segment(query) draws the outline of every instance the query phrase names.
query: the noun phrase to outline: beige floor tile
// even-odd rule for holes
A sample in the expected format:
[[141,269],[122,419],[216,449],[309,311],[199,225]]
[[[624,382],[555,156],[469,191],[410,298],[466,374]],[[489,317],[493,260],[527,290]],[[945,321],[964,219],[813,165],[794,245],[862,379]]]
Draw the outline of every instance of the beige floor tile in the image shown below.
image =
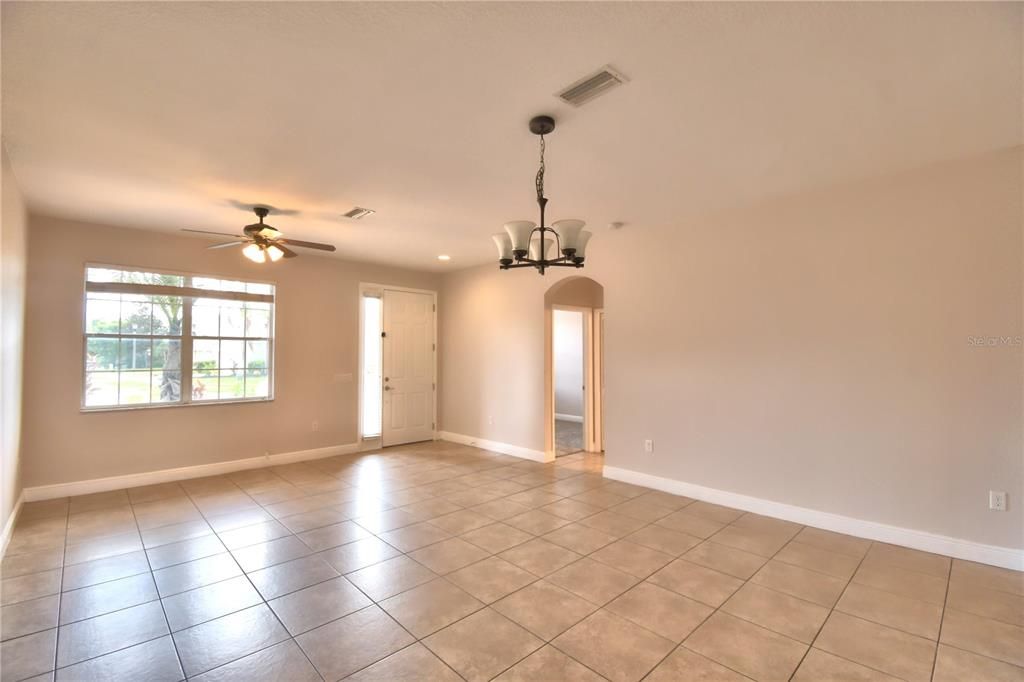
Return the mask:
[[695,600],[716,608],[722,604],[742,585],[742,581],[725,574],[684,560],[678,559],[648,578],[649,582]]
[[909,681],[928,680],[931,674],[936,645],[932,641],[891,628],[838,612],[833,611],[815,642],[815,647],[844,658]]
[[491,603],[537,580],[536,576],[498,557],[494,556],[449,574],[447,578],[464,590],[485,603]]
[[153,573],[160,596],[165,597],[228,579],[242,574],[241,570],[230,554],[225,553],[155,571]]
[[196,682],[279,682],[285,680],[289,682],[321,682],[322,678],[296,643],[291,640],[286,640],[190,679]]
[[837,553],[846,554],[853,556],[859,559],[864,557],[873,542],[868,540],[821,529],[808,527],[803,529],[794,538],[799,542]]
[[288,635],[267,606],[262,604],[177,632],[173,636],[184,671],[190,677],[201,673],[287,639]]
[[527,541],[535,536],[503,523],[498,522],[471,531],[460,536],[463,539],[491,553],[498,553]]
[[162,602],[172,632],[185,629],[261,603],[262,599],[246,577],[239,576],[226,580],[164,598]]
[[1024,596],[1024,571],[1019,571],[954,559],[951,574],[952,579],[960,579],[987,588],[1011,593],[1020,596]]
[[789,638],[722,612],[716,612],[684,642],[684,646],[731,669],[758,680],[786,680],[794,672],[807,650],[807,646]]
[[893,677],[884,673],[839,657],[816,648],[812,648],[807,654],[800,666],[792,678],[792,682],[898,682],[899,678]]
[[781,519],[761,515],[749,512],[747,512],[735,520],[730,525],[737,527],[763,532],[771,534],[778,533],[787,533],[794,537],[804,527],[799,524]]
[[613,542],[617,539],[614,535],[576,523],[571,523],[551,532],[543,535],[544,540],[554,543],[583,555],[589,554]]
[[216,535],[205,535],[199,537],[146,550],[147,555],[152,570],[156,570],[170,566],[222,553],[228,551]]
[[1017,595],[988,588],[983,585],[955,576],[950,582],[946,603],[946,607],[1019,626],[1024,626],[1024,596]]
[[923,637],[934,640],[938,638],[940,622],[942,618],[943,608],[938,605],[904,597],[855,583],[850,583],[835,608],[839,611]]
[[677,557],[703,541],[699,538],[674,531],[664,527],[652,524],[625,537],[624,539]]
[[413,637],[394,622],[389,615],[375,605],[358,611],[299,636],[296,640],[321,675],[327,680],[337,680],[356,671],[371,665],[414,642]]
[[1024,679],[1024,668],[945,645],[939,644],[933,678],[933,682],[964,682],[968,680],[972,682],[1019,682]]
[[596,606],[565,590],[544,580],[540,580],[494,603],[491,607],[544,640],[549,641],[577,623],[596,610]]
[[269,522],[274,520],[272,516],[262,508],[249,508],[238,511],[207,517],[207,522],[215,532],[222,533],[261,523]]
[[540,510],[535,509],[523,514],[506,519],[505,523],[526,532],[536,535],[542,535],[549,533],[568,524],[568,520]]
[[63,563],[64,549],[51,549],[32,553],[17,555],[5,555],[0,566],[0,575],[5,579],[51,570],[60,567]]
[[925,573],[936,577],[945,579],[949,577],[951,565],[951,558],[908,548],[876,542],[872,545],[864,559],[865,565],[872,566],[879,564],[895,566],[902,569]]
[[0,640],[6,640],[50,629],[56,627],[58,623],[59,595],[55,594],[37,599],[15,603],[0,609]]
[[184,488],[176,482],[169,482],[131,488],[126,491],[130,501],[133,505],[176,497],[182,497],[186,495]]
[[631,589],[608,604],[605,609],[678,644],[682,641],[712,613],[713,609],[705,605],[645,581]]
[[639,582],[639,578],[587,558],[585,558],[563,568],[547,577],[548,581],[571,592],[596,605],[604,605]]
[[493,523],[494,519],[472,510],[466,509],[431,519],[428,523],[451,535],[460,535]]
[[833,607],[847,583],[843,580],[786,563],[773,560],[766,563],[750,581],[829,608]]
[[320,556],[312,555],[272,566],[248,574],[249,578],[265,600],[270,600],[338,576],[338,572]]
[[469,682],[488,680],[510,667],[543,645],[542,641],[492,609],[486,608],[426,638],[423,642],[429,649]]
[[538,650],[495,678],[496,682],[536,682],[540,681],[579,682],[603,682],[604,678],[549,645]]
[[57,667],[63,667],[155,638],[168,633],[167,625],[159,601],[144,604],[60,627],[57,655]]
[[130,505],[130,499],[125,489],[116,491],[102,492],[76,496],[69,498],[69,512],[74,515],[92,511],[117,507],[126,507]]
[[672,642],[605,610],[601,610],[590,616],[554,640],[551,645],[614,682],[623,682],[639,680],[657,665],[675,647]]
[[415,643],[360,671],[346,678],[346,682],[416,682],[429,680],[431,682],[463,682],[461,677],[421,644]]
[[441,576],[476,562],[489,556],[488,552],[460,538],[450,538],[409,553],[411,557]]
[[595,488],[578,494],[571,497],[570,499],[603,508],[608,508],[626,502],[629,498],[599,488]]
[[857,569],[859,561],[856,557],[829,551],[813,546],[793,541],[777,553],[773,559],[823,573],[844,580],[849,580]]
[[714,521],[727,524],[737,520],[744,515],[743,511],[724,506],[702,501],[697,501],[686,507],[688,513],[692,515],[703,517]]
[[133,509],[139,529],[149,529],[169,525],[202,520],[202,515],[188,497],[172,497],[164,499],[134,504]]
[[215,530],[205,521],[194,521],[141,531],[142,544],[147,549],[212,534]]
[[375,537],[370,537],[318,553],[340,573],[345,574],[358,570],[400,555],[399,551]]
[[57,517],[67,517],[69,510],[69,498],[58,498],[56,499],[27,502],[23,503],[21,511],[19,515],[19,521],[23,522],[34,519]]
[[646,578],[673,560],[673,556],[627,540],[621,540],[610,544],[593,553],[590,558],[639,578]]
[[164,636],[70,666],[57,671],[55,679],[59,682],[82,682],[89,681],[120,682],[130,682],[141,680],[148,682],[177,682],[184,677],[171,636]]
[[943,620],[940,642],[1019,666],[1024,667],[1024,627],[1017,626],[947,608]]
[[419,563],[405,556],[398,556],[345,575],[353,584],[375,601],[379,601],[434,579],[437,575]]
[[516,503],[510,500],[502,498],[490,501],[470,508],[470,511],[483,515],[493,520],[498,521],[520,515],[530,510],[530,507]]
[[644,680],[648,682],[748,682],[748,678],[682,646],[677,649],[652,671]]
[[52,629],[41,632],[9,640],[0,644],[0,659],[3,663],[3,667],[0,671],[0,677],[4,682],[25,679],[52,670],[57,636],[57,629]]
[[361,539],[369,537],[369,533],[351,521],[344,521],[300,533],[298,537],[302,542],[315,551],[320,551],[328,549]]
[[425,547],[449,538],[452,534],[434,525],[430,522],[421,522],[390,531],[381,533],[379,537],[389,544],[404,552],[411,552],[422,547]]
[[897,595],[923,601],[940,606],[944,604],[947,590],[947,582],[943,579],[918,572],[906,570],[893,566],[870,567],[861,565],[852,579],[853,583],[864,585]]
[[749,579],[766,563],[766,558],[755,554],[716,543],[712,540],[704,542],[685,553],[682,558],[686,560],[744,580]]
[[303,557],[313,553],[311,549],[297,537],[289,535],[269,542],[256,544],[234,550],[232,554],[243,571],[251,572]]
[[33,600],[59,592],[61,588],[61,569],[28,574],[10,578],[6,578],[0,581],[0,603],[4,606],[20,602]]
[[426,499],[400,507],[405,512],[424,520],[459,511],[462,508],[457,505],[441,498]]
[[276,520],[271,520],[240,527],[218,533],[221,540],[228,549],[233,550],[269,541],[289,535],[290,531]]
[[581,558],[580,554],[540,538],[536,538],[513,548],[502,552],[499,556],[509,562],[539,577],[545,576]]
[[292,636],[311,630],[335,619],[342,617],[366,607],[373,602],[343,577],[336,577],[267,602]]
[[830,612],[826,608],[753,583],[747,583],[734,594],[720,609],[725,612],[801,642],[811,644]]
[[711,542],[740,550],[769,559],[776,553],[792,538],[793,534],[789,531],[782,531],[770,532],[733,525],[726,527],[711,537]]
[[541,511],[554,515],[567,520],[575,522],[601,512],[603,508],[585,503],[577,500],[563,498],[540,507]]
[[60,612],[60,624],[65,624],[94,617],[158,599],[158,595],[151,573],[145,573],[68,592],[61,597]]
[[601,531],[619,538],[623,537],[645,526],[647,522],[608,510],[580,520],[579,524]]
[[625,502],[610,509],[615,513],[636,519],[645,523],[651,523],[672,513],[675,510],[638,498],[633,498]]
[[[308,533],[329,526],[345,522],[354,523],[349,521],[349,515],[334,507],[322,507],[317,509],[280,518],[278,522],[293,533]],[[362,530],[362,526],[356,526]]]
[[724,528],[726,524],[688,513],[685,507],[681,510],[673,513],[655,522],[658,525],[693,536],[705,539]]
[[139,532],[133,530],[131,532],[99,537],[81,543],[68,545],[65,551],[64,561],[65,565],[71,565],[132,552],[143,550],[143,544]]
[[417,638],[423,638],[484,607],[484,604],[453,584],[441,577],[380,602],[380,606]]
[[67,591],[143,573],[150,571],[149,563],[144,551],[138,551],[64,567],[62,590]]

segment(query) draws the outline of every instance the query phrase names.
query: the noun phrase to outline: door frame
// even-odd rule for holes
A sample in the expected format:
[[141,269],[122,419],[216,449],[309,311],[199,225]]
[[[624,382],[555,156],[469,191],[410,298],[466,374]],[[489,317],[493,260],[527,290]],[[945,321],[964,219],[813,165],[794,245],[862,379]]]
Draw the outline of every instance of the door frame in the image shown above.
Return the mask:
[[605,308],[594,308],[593,313],[593,342],[592,346],[593,356],[592,360],[593,376],[590,384],[593,388],[594,403],[593,410],[594,421],[592,451],[597,452],[604,452],[604,347],[605,343],[604,334]]
[[[381,314],[383,319],[383,291],[387,290],[430,295],[433,305],[432,343],[433,347],[432,380],[433,389],[432,412],[432,440],[438,440],[437,416],[438,410],[438,315],[438,291],[369,282],[359,282],[357,303],[359,323],[358,328],[358,349],[357,364],[358,368],[357,395],[357,442],[361,449],[373,449],[385,447],[383,440],[383,424],[381,424],[381,434],[375,438],[364,439],[361,430],[363,402],[363,383],[364,319],[362,301],[365,291],[379,291],[381,300]],[[381,403],[381,412],[383,420],[383,403]],[[383,400],[383,389],[381,395]]]
[[589,307],[555,304],[546,309],[548,327],[546,353],[550,368],[547,384],[548,408],[546,417],[549,434],[547,446],[549,461],[557,457],[557,448],[555,440],[556,417],[555,402],[556,367],[554,349],[554,311],[558,310],[583,313],[583,360],[584,366],[583,435],[584,439],[582,451],[594,453],[597,441],[594,434],[596,426],[594,392],[594,321],[597,310]]

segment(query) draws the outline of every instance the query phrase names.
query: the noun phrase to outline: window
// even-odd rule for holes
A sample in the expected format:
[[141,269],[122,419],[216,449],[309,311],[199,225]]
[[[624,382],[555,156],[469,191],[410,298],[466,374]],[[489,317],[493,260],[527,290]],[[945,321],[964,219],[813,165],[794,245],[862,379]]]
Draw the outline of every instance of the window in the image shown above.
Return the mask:
[[209,277],[94,266],[86,267],[86,280],[83,409],[207,403],[250,400],[269,400],[273,394],[273,352],[274,285]]
[[382,353],[381,342],[382,320],[382,301],[379,293],[364,292],[361,299],[362,305],[363,336],[362,343],[361,381],[362,395],[361,434],[362,438],[375,438],[381,436],[382,420]]

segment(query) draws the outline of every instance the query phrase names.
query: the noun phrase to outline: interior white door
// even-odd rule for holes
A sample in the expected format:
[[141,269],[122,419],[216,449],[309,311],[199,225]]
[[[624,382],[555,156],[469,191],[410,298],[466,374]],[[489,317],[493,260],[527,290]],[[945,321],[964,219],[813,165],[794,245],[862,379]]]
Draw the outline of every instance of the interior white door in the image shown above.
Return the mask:
[[388,446],[428,440],[433,438],[434,392],[434,300],[432,295],[427,294],[385,289],[383,297],[383,385],[382,446]]

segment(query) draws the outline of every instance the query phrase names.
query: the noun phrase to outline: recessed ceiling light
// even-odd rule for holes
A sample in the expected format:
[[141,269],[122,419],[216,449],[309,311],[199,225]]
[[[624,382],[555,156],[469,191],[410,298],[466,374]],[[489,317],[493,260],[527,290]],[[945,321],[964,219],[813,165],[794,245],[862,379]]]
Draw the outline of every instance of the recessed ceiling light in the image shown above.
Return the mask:
[[451,260],[451,256],[444,254],[437,256],[437,259],[441,261],[447,261]]

